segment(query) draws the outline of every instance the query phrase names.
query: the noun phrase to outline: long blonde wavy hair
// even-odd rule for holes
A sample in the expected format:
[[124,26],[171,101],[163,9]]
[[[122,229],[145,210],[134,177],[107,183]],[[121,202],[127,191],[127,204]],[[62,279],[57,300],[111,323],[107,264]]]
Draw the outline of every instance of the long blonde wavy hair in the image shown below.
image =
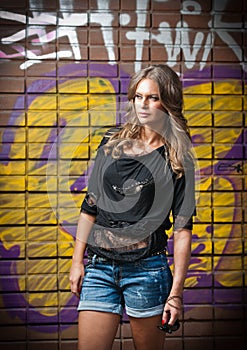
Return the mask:
[[157,82],[159,94],[159,99],[164,111],[164,118],[166,118],[165,128],[161,132],[169,156],[169,160],[173,171],[180,177],[184,172],[184,159],[190,154],[191,146],[191,139],[187,121],[183,114],[183,99],[182,84],[177,74],[169,67],[163,64],[158,64],[147,67],[134,74],[130,81],[128,91],[128,103],[126,113],[126,121],[118,132],[114,133],[110,138],[106,146],[107,153],[110,149],[114,158],[119,157],[122,152],[124,145],[130,144],[132,140],[141,140],[143,133],[143,127],[139,122],[135,109],[134,103],[137,87],[140,81],[147,78]]

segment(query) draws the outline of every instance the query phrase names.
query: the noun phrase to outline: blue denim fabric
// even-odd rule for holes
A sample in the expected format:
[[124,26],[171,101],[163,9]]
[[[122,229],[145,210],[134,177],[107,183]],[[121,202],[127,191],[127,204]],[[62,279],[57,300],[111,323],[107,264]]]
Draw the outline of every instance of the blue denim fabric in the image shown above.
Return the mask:
[[124,307],[127,315],[138,318],[145,317],[149,317],[162,314],[164,306],[164,301],[168,298],[172,283],[172,275],[167,260],[166,253],[157,255],[142,259],[136,262],[118,263],[94,255],[88,262],[85,268],[85,276],[83,281],[79,304],[78,311],[89,310],[116,313],[122,315]]

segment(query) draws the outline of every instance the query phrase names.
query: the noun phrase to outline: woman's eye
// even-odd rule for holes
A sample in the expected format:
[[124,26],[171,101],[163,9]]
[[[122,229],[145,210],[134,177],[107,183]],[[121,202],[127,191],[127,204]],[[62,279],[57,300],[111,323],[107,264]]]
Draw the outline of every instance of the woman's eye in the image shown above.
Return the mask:
[[[147,100],[155,101],[155,102],[159,100],[159,97],[157,96],[153,96],[151,95],[147,97],[149,99]],[[135,97],[136,100],[142,100],[144,97],[141,95],[136,94]]]
[[135,95],[135,98],[138,99],[142,99],[142,96],[138,95]]
[[158,101],[159,99],[159,97],[157,96],[150,96],[150,99],[154,101]]

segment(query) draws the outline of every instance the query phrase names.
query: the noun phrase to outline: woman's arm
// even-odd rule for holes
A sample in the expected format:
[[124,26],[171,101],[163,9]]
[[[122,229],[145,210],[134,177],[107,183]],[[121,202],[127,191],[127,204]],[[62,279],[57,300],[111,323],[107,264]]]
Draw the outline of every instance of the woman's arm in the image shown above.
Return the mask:
[[72,260],[72,265],[70,271],[70,276],[69,281],[70,279],[71,292],[79,296],[81,285],[82,280],[84,276],[84,268],[83,259],[87,244],[87,240],[92,228],[95,221],[95,216],[87,214],[82,212],[80,215],[77,228],[76,238],[73,255]]
[[174,323],[181,315],[183,304],[183,299],[182,299],[184,284],[186,277],[190,260],[191,254],[191,239],[192,235],[191,230],[185,229],[181,229],[174,232],[174,261],[173,282],[171,291],[164,308],[163,319],[164,323],[168,323],[172,326]]

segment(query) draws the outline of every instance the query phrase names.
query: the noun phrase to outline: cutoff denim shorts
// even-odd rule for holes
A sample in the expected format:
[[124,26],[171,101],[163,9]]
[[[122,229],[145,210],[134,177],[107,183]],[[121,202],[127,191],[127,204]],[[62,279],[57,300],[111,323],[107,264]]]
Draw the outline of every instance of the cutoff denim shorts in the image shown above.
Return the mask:
[[122,316],[124,308],[128,316],[139,318],[144,318],[163,314],[164,303],[168,296],[172,285],[172,275],[167,260],[166,253],[161,254],[156,255],[133,262],[118,263],[95,255],[89,259],[85,267],[85,274],[80,295],[80,300],[78,306],[78,311],[87,310],[115,313]]

